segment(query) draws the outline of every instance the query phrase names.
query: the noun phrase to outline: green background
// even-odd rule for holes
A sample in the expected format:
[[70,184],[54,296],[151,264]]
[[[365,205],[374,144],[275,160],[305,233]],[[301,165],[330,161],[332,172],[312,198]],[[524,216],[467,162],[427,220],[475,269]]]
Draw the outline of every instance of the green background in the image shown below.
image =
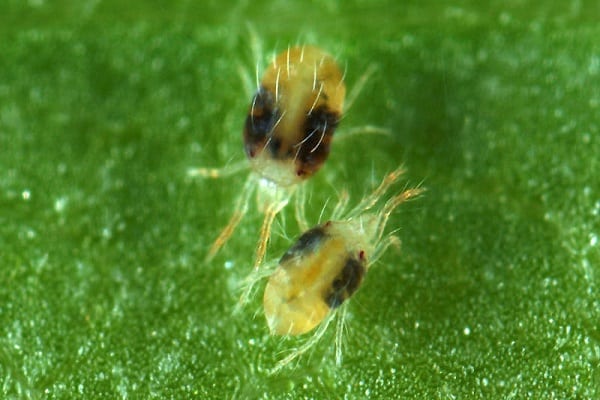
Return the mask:
[[[88,1],[0,0],[0,398],[193,398],[453,398],[597,399],[600,385],[600,178],[600,4],[596,1],[553,2],[538,1],[315,1],[311,2],[263,1]],[[269,337],[258,298],[242,313],[233,315],[237,284],[249,272],[260,219],[254,204],[231,241],[210,264],[203,262],[208,246],[229,217],[245,173],[215,181],[186,178],[187,167],[217,166],[242,159],[241,129],[250,98],[239,72],[253,75],[256,66],[293,43],[312,43],[329,50],[346,68],[349,88],[371,64],[378,67],[338,130],[371,124],[391,129],[391,137],[364,135],[337,141],[327,166],[309,184],[308,217],[316,223],[324,203],[346,188],[355,202],[389,171],[404,163],[408,170],[404,184],[423,184],[427,194],[397,210],[388,225],[402,238],[402,251],[388,251],[349,304],[343,366],[335,367],[332,328],[311,353],[273,377],[265,371],[300,341]],[[279,257],[299,233],[290,208],[277,220],[267,258]],[[252,29],[264,51],[259,59],[252,51]]]

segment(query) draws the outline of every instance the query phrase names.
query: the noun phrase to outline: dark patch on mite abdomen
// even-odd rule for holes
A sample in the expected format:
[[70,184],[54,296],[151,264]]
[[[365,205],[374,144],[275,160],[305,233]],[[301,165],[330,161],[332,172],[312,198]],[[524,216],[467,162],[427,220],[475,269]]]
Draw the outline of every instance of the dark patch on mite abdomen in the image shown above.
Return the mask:
[[303,234],[300,237],[288,250],[281,258],[279,262],[280,265],[285,265],[285,263],[294,258],[303,256],[311,253],[315,251],[327,236],[327,234],[322,226],[318,226],[307,231]]
[[270,152],[272,157],[276,159],[278,158],[282,143],[281,139],[273,136],[270,140],[268,144],[268,148]]
[[244,130],[244,145],[247,156],[252,158],[257,154],[259,150],[263,148],[278,118],[278,111],[275,105],[275,100],[273,94],[268,90],[261,86],[253,98],[248,115],[246,119]]
[[338,307],[346,300],[351,297],[361,284],[365,274],[366,270],[362,262],[355,258],[349,257],[346,261],[343,268],[333,281],[330,288],[326,293],[324,297],[324,300],[329,307],[333,309]]
[[339,123],[340,117],[339,113],[333,112],[323,105],[314,109],[306,118],[303,129],[303,136],[300,141],[302,144],[298,150],[297,157],[297,174],[300,176],[310,176],[319,170],[328,157],[330,149],[330,144],[334,133]]

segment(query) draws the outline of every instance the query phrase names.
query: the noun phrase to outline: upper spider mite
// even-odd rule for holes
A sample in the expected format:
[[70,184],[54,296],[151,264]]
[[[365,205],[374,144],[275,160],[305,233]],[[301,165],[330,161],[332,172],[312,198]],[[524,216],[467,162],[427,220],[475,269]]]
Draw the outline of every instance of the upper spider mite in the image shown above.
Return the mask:
[[[230,237],[247,210],[250,197],[258,186],[257,200],[260,211],[265,213],[255,257],[254,268],[258,267],[264,257],[272,223],[275,217],[288,202],[299,184],[314,175],[324,164],[329,154],[331,140],[342,115],[346,90],[342,72],[333,57],[317,47],[302,46],[289,48],[274,58],[259,83],[250,105],[243,132],[245,154],[249,160],[252,171],[236,202],[234,214],[210,248],[207,259],[211,259]],[[243,169],[243,165],[237,164],[221,169],[199,168],[188,171],[190,175],[217,177],[230,174]],[[303,212],[303,198],[297,196],[296,217],[300,223]]]
[[[277,367],[281,367],[306,351],[321,337],[335,312],[360,286],[365,275],[375,261],[380,258],[389,245],[400,241],[392,234],[384,235],[384,229],[391,213],[398,205],[422,192],[419,188],[405,190],[387,200],[380,210],[369,212],[378,202],[392,184],[403,174],[403,169],[399,168],[386,176],[380,185],[345,216],[341,216],[347,197],[343,198],[333,212],[332,219],[304,232],[281,258],[275,270],[270,276],[264,292],[263,303],[265,315],[270,332],[275,335],[298,335],[306,333],[321,325],[313,337],[293,353],[281,361]],[[251,282],[245,291],[249,292],[255,282]],[[339,349],[341,337],[336,340]],[[338,351],[338,359],[342,356]]]

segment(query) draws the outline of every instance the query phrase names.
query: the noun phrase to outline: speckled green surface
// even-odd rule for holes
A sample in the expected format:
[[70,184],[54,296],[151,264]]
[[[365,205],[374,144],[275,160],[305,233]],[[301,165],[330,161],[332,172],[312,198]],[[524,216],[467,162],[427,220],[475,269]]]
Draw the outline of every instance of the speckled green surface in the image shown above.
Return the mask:
[[[494,2],[316,2],[310,5],[257,2],[134,1],[125,6],[115,1],[58,2],[2,0],[0,18],[0,398],[274,398],[439,398],[594,399],[600,392],[600,157],[600,5],[589,0],[554,6],[524,1]],[[237,283],[248,273],[260,220],[254,208],[224,250],[209,264],[202,263],[208,246],[227,220],[244,174],[215,182],[186,179],[186,168],[242,159],[240,130],[249,100],[238,71],[254,72],[248,21],[267,54],[299,41],[327,48],[347,66],[350,87],[371,64],[379,67],[339,129],[371,124],[390,128],[392,137],[356,136],[335,143],[329,163],[310,185],[309,218],[316,222],[325,199],[334,199],[336,190],[349,189],[355,202],[389,170],[404,162],[409,184],[425,183],[427,195],[402,207],[389,224],[403,240],[402,252],[388,252],[350,303],[342,368],[335,367],[332,330],[309,356],[274,377],[264,371],[297,343],[268,337],[258,300],[242,313],[233,315]],[[278,257],[298,232],[291,213],[278,222],[269,257]]]

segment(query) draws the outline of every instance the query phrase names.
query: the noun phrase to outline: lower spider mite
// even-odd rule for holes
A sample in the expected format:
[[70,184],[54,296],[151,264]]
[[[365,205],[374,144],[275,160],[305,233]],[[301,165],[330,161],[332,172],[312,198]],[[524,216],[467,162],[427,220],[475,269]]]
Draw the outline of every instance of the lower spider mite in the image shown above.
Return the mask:
[[[252,172],[241,190],[234,207],[234,213],[210,248],[206,260],[210,261],[228,240],[248,210],[250,198],[256,191],[258,208],[264,216],[255,256],[254,269],[258,268],[264,257],[274,218],[288,203],[294,193],[304,181],[313,176],[327,160],[333,135],[342,116],[346,92],[344,76],[334,58],[319,48],[310,46],[292,47],[275,57],[266,70],[251,102],[243,131],[244,147]],[[247,167],[247,163],[238,163],[221,169],[197,168],[188,171],[189,175],[215,178],[233,174]],[[303,229],[304,192],[300,189],[296,199],[296,218]],[[351,92],[347,104],[348,108],[368,78],[366,72]],[[366,133],[381,133],[371,127],[367,127]]]
[[[347,197],[343,198],[333,211],[332,219],[304,232],[280,259],[276,268],[270,276],[264,292],[263,303],[266,320],[271,334],[289,336],[301,335],[319,327],[313,336],[299,348],[278,363],[276,370],[282,367],[305,352],[320,339],[337,311],[359,288],[367,272],[391,244],[400,242],[398,238],[391,234],[384,235],[385,226],[393,210],[403,202],[421,193],[423,189],[417,188],[405,190],[387,200],[380,210],[370,212],[393,183],[397,181],[404,171],[399,168],[386,176],[378,187],[349,212],[342,216]],[[336,337],[336,361],[341,362],[341,324]],[[260,277],[250,278],[246,293],[246,300],[254,284]]]

